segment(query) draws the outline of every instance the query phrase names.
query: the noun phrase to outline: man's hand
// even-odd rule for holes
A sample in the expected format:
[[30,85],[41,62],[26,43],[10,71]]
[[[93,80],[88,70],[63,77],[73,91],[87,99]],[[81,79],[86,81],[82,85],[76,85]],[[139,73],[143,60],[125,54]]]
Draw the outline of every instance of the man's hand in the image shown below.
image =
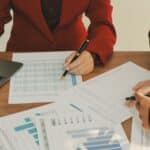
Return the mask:
[[69,56],[66,58],[64,66],[65,66],[66,70],[68,70],[70,73],[75,74],[81,75],[85,75],[93,71],[94,69],[94,61],[92,56],[90,52],[86,51],[83,51],[79,57],[74,61],[71,64],[71,61],[75,55],[77,53],[75,52],[74,52]]

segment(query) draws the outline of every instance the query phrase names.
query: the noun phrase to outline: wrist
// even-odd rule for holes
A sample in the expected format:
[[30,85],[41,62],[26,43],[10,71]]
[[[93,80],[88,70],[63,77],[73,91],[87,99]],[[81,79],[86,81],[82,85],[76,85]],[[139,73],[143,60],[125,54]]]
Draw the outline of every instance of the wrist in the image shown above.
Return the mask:
[[101,63],[100,58],[96,53],[92,52],[90,52],[90,53],[92,57],[94,62],[94,66],[99,66]]

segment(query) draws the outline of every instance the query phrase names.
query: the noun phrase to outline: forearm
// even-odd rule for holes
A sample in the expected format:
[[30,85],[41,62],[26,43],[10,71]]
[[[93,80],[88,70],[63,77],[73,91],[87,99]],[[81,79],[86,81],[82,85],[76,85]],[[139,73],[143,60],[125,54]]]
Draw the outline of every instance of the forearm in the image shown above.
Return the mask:
[[112,54],[113,52],[113,48],[116,41],[116,36],[112,30],[108,27],[104,25],[100,25],[97,30],[96,32],[96,30],[94,31],[90,34],[89,35],[88,39],[90,39],[90,43],[87,48],[87,50],[98,55],[101,63],[104,64],[105,64]]
[[87,48],[87,50],[92,52],[96,54],[100,57],[101,63],[105,64],[113,52],[113,47],[116,41],[116,33],[114,27],[112,23],[112,7],[109,0],[95,0],[94,2],[91,0],[89,4],[89,7],[86,13],[87,17],[90,19],[91,23],[88,30],[88,37],[86,38],[90,39],[90,42]]

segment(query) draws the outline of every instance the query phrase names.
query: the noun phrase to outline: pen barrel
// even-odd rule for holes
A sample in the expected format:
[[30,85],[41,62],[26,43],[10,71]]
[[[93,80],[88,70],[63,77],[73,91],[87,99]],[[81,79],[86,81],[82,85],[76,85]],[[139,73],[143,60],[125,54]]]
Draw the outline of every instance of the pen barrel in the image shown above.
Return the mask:
[[71,61],[71,63],[77,59],[80,55],[78,52],[78,56],[77,54]]
[[71,63],[77,59],[86,48],[89,42],[89,40],[85,40],[87,41],[84,41],[80,48],[77,52],[75,56],[71,61]]
[[78,51],[80,53],[84,50],[85,50],[88,44],[89,44],[89,40],[86,40],[86,42],[85,40]]
[[62,76],[66,76],[66,75],[68,72],[68,70],[66,70],[63,74]]

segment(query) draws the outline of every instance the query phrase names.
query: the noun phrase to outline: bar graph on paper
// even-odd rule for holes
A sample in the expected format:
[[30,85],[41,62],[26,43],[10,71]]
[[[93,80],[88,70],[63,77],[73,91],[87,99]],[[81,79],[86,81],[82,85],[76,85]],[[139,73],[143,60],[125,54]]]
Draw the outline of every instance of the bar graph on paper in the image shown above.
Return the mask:
[[29,134],[33,139],[36,144],[39,145],[39,141],[38,136],[37,129],[31,118],[25,118],[23,123],[22,124],[15,127],[14,129],[16,133],[23,132],[27,132],[27,134]]
[[121,126],[116,125],[116,128],[99,126],[98,124],[95,124],[94,117],[91,121],[88,116],[86,116],[82,113],[78,116],[75,115],[71,117],[69,116],[65,118],[63,116],[61,117],[43,118],[39,118],[36,123],[39,137],[40,147],[41,149],[46,150],[51,150],[49,149],[56,150],[60,149],[65,150],[127,150],[129,149],[128,145],[128,141]]
[[[14,127],[14,131],[20,135],[22,134],[23,136],[24,134],[27,135],[29,137],[31,137],[31,141],[34,142],[38,147],[39,145],[39,140],[38,133],[36,125],[35,120],[33,122],[33,118],[29,117],[25,117],[21,122],[21,119],[19,124],[18,124]],[[44,111],[40,113],[35,113],[34,117],[35,115],[35,117],[47,115],[54,114],[55,114],[56,116],[57,112],[53,110],[51,111],[47,110],[47,111],[44,112]],[[22,135],[21,137],[23,137]]]
[[101,128],[99,129],[87,129],[71,131],[68,131],[68,134],[75,140],[79,140],[80,138],[80,143],[83,140],[83,143],[81,143],[76,147],[76,150],[120,150],[122,149],[119,140],[115,138],[115,134],[113,130],[106,128]]
[[66,57],[61,57],[61,54],[52,56],[51,55],[50,53],[43,53],[39,55],[38,53],[32,54],[28,53],[30,54],[20,54],[14,55],[14,60],[22,62],[24,64],[20,71],[15,74],[11,81],[10,86],[9,102],[12,103],[24,103],[39,102],[43,102],[52,101],[55,96],[64,91],[65,91],[81,82],[81,77],[79,76],[68,74],[63,81],[59,79],[64,71],[64,65],[63,67],[64,59]]

